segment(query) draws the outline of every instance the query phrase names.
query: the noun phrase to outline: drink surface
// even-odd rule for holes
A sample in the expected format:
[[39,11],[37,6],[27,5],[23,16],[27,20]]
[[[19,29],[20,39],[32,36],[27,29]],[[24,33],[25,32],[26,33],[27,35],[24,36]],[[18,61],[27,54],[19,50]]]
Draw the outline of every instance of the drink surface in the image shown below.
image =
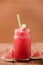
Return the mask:
[[20,28],[15,30],[14,37],[14,42],[13,40],[14,45],[15,57],[15,59],[19,60],[26,59],[30,59],[31,53],[31,38],[29,30],[24,27],[25,28]]

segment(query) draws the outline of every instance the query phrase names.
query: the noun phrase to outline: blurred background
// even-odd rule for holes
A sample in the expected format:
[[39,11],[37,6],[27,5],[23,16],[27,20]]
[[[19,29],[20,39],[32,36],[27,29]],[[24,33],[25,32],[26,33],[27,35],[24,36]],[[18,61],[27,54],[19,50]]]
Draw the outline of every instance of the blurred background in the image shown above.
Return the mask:
[[32,41],[34,43],[39,42],[43,42],[43,0],[0,0],[0,43],[12,43],[13,41],[13,37],[15,28],[18,28],[18,24],[16,15],[19,14],[21,18],[21,23],[23,24],[24,22],[27,26],[27,27],[31,29]]

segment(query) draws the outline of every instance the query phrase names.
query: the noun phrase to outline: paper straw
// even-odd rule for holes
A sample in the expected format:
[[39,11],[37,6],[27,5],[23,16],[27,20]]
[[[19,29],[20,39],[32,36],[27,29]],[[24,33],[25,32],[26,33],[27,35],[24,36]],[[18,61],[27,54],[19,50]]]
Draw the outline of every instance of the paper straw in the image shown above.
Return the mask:
[[19,14],[17,14],[17,18],[19,27],[21,27],[21,23]]

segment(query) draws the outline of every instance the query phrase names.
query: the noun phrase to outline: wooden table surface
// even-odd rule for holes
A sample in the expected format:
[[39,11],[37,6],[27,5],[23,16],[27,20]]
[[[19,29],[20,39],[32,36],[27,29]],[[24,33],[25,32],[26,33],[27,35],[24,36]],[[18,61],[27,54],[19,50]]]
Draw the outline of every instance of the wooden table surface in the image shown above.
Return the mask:
[[[6,62],[1,59],[0,60],[0,65],[43,65],[43,60],[39,59],[41,60],[30,60],[27,62],[16,62],[14,63]],[[13,45],[11,44],[0,44],[0,58],[7,52],[11,49],[12,49]],[[43,43],[34,43],[36,44],[32,44],[33,48],[36,48],[41,51],[42,55],[42,59],[43,57]]]

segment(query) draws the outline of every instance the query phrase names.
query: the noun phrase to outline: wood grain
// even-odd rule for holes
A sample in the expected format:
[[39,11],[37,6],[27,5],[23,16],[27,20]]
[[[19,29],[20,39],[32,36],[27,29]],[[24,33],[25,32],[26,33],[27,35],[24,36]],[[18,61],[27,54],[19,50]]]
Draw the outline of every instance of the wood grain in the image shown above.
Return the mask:
[[[43,60],[30,60],[27,62],[13,62],[15,63],[6,62],[1,59],[0,60],[0,65],[43,65]],[[8,44],[7,43],[3,44],[0,44],[0,58],[7,52],[11,49],[12,49],[13,45],[12,47],[12,44]],[[43,43],[36,43],[31,45],[35,48],[33,49],[37,48],[37,50],[38,50],[42,51],[40,52],[43,53]],[[43,54],[42,57],[43,59]]]

